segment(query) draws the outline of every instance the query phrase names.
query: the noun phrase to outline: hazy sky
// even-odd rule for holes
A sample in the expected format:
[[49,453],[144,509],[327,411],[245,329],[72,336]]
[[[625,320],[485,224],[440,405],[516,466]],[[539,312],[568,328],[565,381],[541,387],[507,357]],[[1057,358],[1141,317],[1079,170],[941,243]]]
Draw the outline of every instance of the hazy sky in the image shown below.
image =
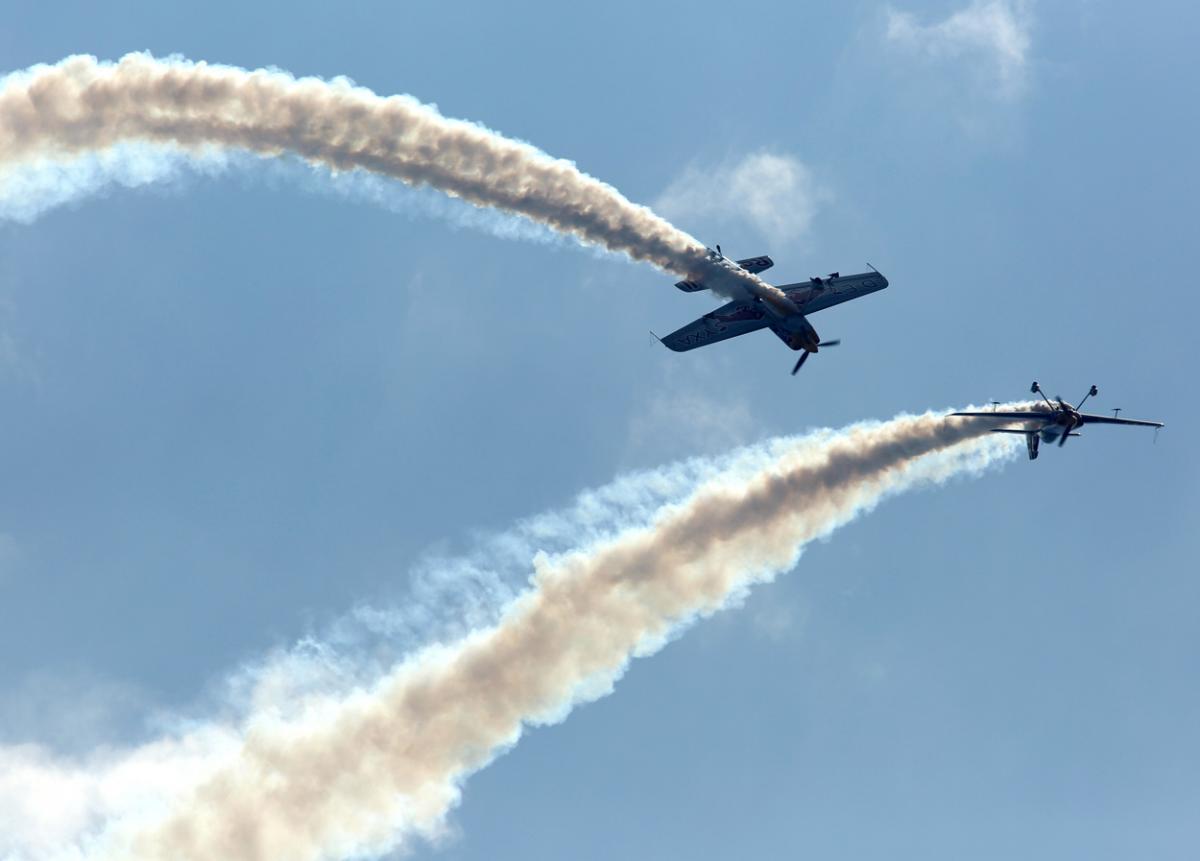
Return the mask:
[[0,743],[37,742],[70,754],[151,737],[168,713],[203,714],[239,667],[330,625],[357,606],[420,608],[410,572],[624,472],[786,433],[911,410],[1023,397],[1032,378],[1076,401],[1095,382],[1098,408],[1168,422],[1163,434],[1106,428],[982,479],[895,500],[806,553],[797,570],[631,668],[612,695],[525,739],[468,784],[449,839],[416,855],[443,858],[719,858],[750,855],[830,858],[1192,858],[1200,838],[1200,661],[1197,458],[1191,444],[1198,302],[1190,270],[1197,193],[1194,37],[1200,13],[1186,2],[912,2],[908,3],[568,4],[42,4],[3,2],[0,71],[86,52],[111,60],[133,49],[325,77],[346,75],[381,94],[407,93],[566,158],[733,256],[773,255],[778,282],[875,264],[892,288],[812,318],[823,337],[844,339],[790,378],[791,353],[767,333],[679,356],[650,341],[713,307],[712,296],[680,294],[663,274],[422,193],[333,182],[293,162],[178,173],[134,189],[114,187],[40,215],[4,208],[0,235]]

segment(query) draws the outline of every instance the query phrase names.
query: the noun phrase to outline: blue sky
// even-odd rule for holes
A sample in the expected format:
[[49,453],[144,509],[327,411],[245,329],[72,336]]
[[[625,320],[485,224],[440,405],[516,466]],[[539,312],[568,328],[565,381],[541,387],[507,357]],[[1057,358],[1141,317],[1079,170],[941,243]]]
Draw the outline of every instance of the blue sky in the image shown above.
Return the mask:
[[658,271],[561,243],[503,239],[402,192],[385,208],[292,180],[299,171],[241,170],[101,193],[30,223],[0,223],[0,737],[71,751],[147,737],[164,710],[199,711],[233,670],[332,622],[357,605],[408,605],[413,567],[630,470],[799,430],[934,406],[1022,397],[1033,377],[1071,398],[1098,383],[1100,404],[1169,423],[1163,434],[1094,430],[1067,448],[969,483],[895,500],[809,551],[795,571],[631,669],[614,694],[543,730],[470,781],[450,839],[418,857],[714,857],[788,852],[831,857],[1189,857],[1197,839],[1200,696],[1196,693],[1197,460],[1190,443],[1197,301],[1187,273],[1197,187],[1191,5],[1100,2],[700,5],[292,5],[6,7],[0,68],[14,70],[81,51],[112,59],[132,49],[355,80],[379,93],[406,92],[564,157],[734,255],[772,254],[780,282],[875,263],[893,288],[813,318],[822,334],[845,342],[789,378],[790,354],[765,334],[678,356],[649,340],[711,308],[711,296],[679,294]]

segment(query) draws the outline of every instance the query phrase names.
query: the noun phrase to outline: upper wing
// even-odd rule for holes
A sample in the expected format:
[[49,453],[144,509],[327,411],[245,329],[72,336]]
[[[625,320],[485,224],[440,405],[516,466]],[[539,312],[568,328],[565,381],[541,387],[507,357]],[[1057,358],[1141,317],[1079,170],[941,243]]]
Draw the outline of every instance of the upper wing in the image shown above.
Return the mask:
[[762,256],[736,261],[737,265],[743,269],[753,274],[757,274],[770,268],[775,264],[769,256]]
[[808,315],[833,306],[886,288],[889,282],[882,274],[874,271],[828,279],[821,279],[820,283],[811,281],[779,286],[797,306],[803,314]]
[[1158,428],[1164,427],[1164,423],[1155,421],[1137,420],[1088,414],[1081,414],[1082,421],[1086,424],[1108,424],[1155,427]]
[[981,417],[1013,421],[1045,421],[1053,418],[1053,414],[1045,412],[1033,411],[1018,412],[986,411],[978,412],[956,412],[949,415],[968,417]]
[[735,301],[726,304],[660,339],[671,350],[682,352],[758,330],[766,326],[765,312],[756,302],[744,301]]

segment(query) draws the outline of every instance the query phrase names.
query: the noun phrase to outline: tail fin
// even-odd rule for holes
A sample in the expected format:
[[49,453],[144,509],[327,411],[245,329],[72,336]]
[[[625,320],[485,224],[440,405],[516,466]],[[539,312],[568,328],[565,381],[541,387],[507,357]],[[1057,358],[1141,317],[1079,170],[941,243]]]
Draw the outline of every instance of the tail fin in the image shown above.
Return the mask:
[[[1037,431],[1027,431],[1018,429],[998,428],[991,431],[995,433],[1020,434],[1026,437],[1028,455],[1030,460],[1038,459],[1040,437]],[[1078,436],[1078,434],[1068,434],[1074,436]]]

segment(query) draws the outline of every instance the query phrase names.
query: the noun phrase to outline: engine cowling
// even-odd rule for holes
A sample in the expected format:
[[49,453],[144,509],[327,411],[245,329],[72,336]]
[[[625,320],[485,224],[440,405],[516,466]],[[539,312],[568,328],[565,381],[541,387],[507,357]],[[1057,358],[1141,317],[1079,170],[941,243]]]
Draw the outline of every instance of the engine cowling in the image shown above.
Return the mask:
[[791,349],[795,351],[803,349],[816,353],[819,342],[819,337],[815,329],[804,316],[795,314],[778,318],[770,323],[771,330]]

